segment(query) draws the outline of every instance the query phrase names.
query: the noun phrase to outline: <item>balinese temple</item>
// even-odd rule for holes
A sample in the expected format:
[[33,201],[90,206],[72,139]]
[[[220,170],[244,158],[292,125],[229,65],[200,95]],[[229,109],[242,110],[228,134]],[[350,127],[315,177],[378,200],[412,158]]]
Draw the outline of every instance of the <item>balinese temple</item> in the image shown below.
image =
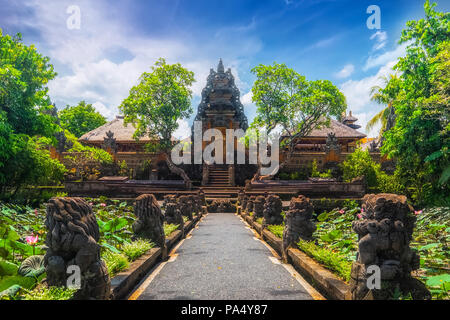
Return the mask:
[[[342,115],[340,121],[332,119],[329,127],[316,128],[306,137],[299,142],[288,166],[290,170],[311,165],[312,161],[316,160],[319,168],[324,167],[331,162],[335,163],[343,161],[349,153],[353,152],[361,139],[366,138],[365,134],[356,130],[361,127],[355,123],[359,120],[350,113]],[[230,69],[225,70],[222,60],[218,64],[217,70],[211,69],[204,88],[202,92],[202,96],[195,119],[202,122],[204,131],[210,128],[220,129],[225,138],[225,130],[241,128],[245,131],[248,127],[248,121],[242,104],[240,100],[240,92],[236,85]],[[114,153],[116,161],[125,161],[129,168],[137,168],[144,160],[152,160],[152,170],[157,170],[155,154],[145,152],[145,145],[151,142],[148,137],[143,137],[137,141],[133,138],[134,128],[132,124],[124,125],[123,117],[117,116],[114,120],[82,136],[79,141],[85,144],[106,149]],[[234,178],[241,173],[234,171],[234,166],[223,165],[208,168],[208,175],[203,171],[203,185],[215,182],[234,184]]]

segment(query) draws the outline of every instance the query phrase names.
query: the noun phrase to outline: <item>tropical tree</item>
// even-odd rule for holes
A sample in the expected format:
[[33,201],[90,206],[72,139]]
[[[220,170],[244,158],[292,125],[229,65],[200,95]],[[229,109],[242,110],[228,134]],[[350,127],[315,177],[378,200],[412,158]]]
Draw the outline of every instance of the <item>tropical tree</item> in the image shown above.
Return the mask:
[[92,104],[88,104],[84,101],[80,101],[77,106],[66,106],[66,108],[58,112],[58,114],[60,121],[61,127],[68,130],[72,133],[78,138],[84,134],[101,126],[106,123],[105,117],[95,110]]
[[193,112],[190,101],[192,94],[190,87],[194,81],[194,73],[182,67],[179,63],[175,64],[168,64],[162,57],[151,68],[151,72],[146,72],[142,74],[139,80],[139,84],[133,87],[130,91],[129,97],[125,99],[119,107],[123,114],[125,123],[133,123],[136,128],[134,135],[135,139],[147,135],[153,139],[159,140],[158,144],[158,149],[162,154],[171,172],[181,176],[189,188],[191,185],[191,181],[184,171],[173,163],[169,156],[170,150],[173,146],[172,135],[174,131],[178,128],[178,120],[188,118]]
[[261,164],[254,179],[270,179],[283,167],[288,163],[295,149],[295,146],[301,138],[309,134],[314,128],[329,125],[331,115],[338,117],[346,110],[346,103],[344,95],[328,80],[307,81],[306,78],[284,64],[273,63],[273,65],[258,65],[251,70],[257,78],[252,88],[253,100],[257,107],[256,116],[251,126],[255,128],[264,128],[269,135],[276,128],[283,130],[280,145],[285,151],[286,158],[272,174],[261,176]]
[[412,198],[418,203],[440,201],[446,198],[450,202],[448,195],[450,194],[448,180],[450,176],[449,161],[450,136],[449,131],[449,71],[450,13],[444,12],[438,12],[434,9],[437,4],[426,1],[424,6],[426,18],[407,22],[406,28],[402,32],[400,43],[408,43],[405,57],[401,57],[394,68],[400,75],[400,80],[391,86],[397,86],[398,94],[393,102],[396,118],[394,128],[384,133],[385,142],[382,148],[382,152],[396,160],[397,168],[396,173],[408,189]]
[[51,159],[46,145],[55,141],[53,135],[57,127],[54,117],[48,112],[52,107],[48,94],[47,82],[54,78],[56,74],[48,58],[39,54],[33,45],[27,46],[23,44],[20,34],[13,37],[3,34],[0,28],[0,191],[3,196],[7,194],[9,190],[14,195],[21,186],[28,184],[40,184],[57,182],[62,179],[64,168],[58,161]]
[[380,123],[381,127],[379,133],[381,136],[384,131],[389,130],[388,123],[394,124],[393,123],[395,120],[395,109],[393,104],[398,94],[399,90],[398,82],[399,80],[398,76],[392,74],[387,77],[382,75],[381,79],[384,83],[384,87],[378,86],[373,86],[371,89],[371,100],[386,106],[370,120],[368,122],[366,126],[366,130],[369,131],[373,129],[376,125]]

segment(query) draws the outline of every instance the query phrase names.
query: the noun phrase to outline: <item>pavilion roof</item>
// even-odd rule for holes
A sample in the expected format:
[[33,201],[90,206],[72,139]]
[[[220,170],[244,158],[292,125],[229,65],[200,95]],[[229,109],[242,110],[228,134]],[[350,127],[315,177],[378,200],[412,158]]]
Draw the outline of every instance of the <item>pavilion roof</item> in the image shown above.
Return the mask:
[[304,138],[326,138],[329,133],[334,133],[337,138],[350,138],[361,139],[367,136],[366,135],[334,119],[330,119],[330,127],[323,126],[320,128],[313,129],[309,135]]
[[[119,142],[136,142],[136,139],[133,138],[133,135],[136,129],[131,123],[125,126],[123,116],[117,116],[115,119],[85,134],[79,138],[79,141],[83,142],[103,142],[105,137],[107,137],[106,133],[110,131],[114,133],[114,138]],[[151,140],[148,136],[144,136],[137,141],[142,142],[150,142]]]

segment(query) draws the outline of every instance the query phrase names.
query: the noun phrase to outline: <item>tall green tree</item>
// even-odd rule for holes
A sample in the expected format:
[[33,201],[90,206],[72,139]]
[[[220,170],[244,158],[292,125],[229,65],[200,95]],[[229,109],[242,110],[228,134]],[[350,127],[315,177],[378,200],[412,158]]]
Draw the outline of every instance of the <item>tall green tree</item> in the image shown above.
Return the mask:
[[81,101],[77,106],[66,106],[66,108],[58,112],[59,117],[61,126],[65,129],[72,133],[79,138],[84,134],[101,126],[106,123],[105,117],[95,110],[91,103],[87,105],[85,101]]
[[[256,116],[252,124],[253,128],[264,128],[269,135],[274,129],[279,128],[284,131],[279,145],[285,149],[285,158],[276,171],[286,165],[289,161],[299,140],[310,133],[315,128],[329,125],[331,115],[338,117],[346,110],[346,101],[344,95],[328,80],[307,81],[305,77],[283,64],[274,63],[273,65],[258,65],[251,70],[257,78],[252,88],[253,100],[257,107]],[[260,169],[253,179],[272,179],[276,172],[265,176],[260,176]]]
[[146,72],[142,74],[139,80],[139,84],[133,87],[130,91],[129,97],[125,99],[119,107],[125,117],[125,123],[133,123],[136,128],[134,136],[137,139],[146,135],[153,139],[159,140],[159,149],[165,157],[166,162],[170,170],[174,173],[181,176],[188,186],[192,184],[189,178],[183,170],[175,165],[171,160],[169,154],[173,144],[172,135],[178,127],[178,120],[188,118],[193,112],[190,101],[192,96],[192,92],[190,88],[194,81],[194,73],[186,69],[179,64],[168,64],[162,57],[151,68],[151,72]]
[[0,192],[4,197],[10,189],[13,194],[22,186],[28,184],[40,184],[58,182],[62,177],[64,167],[58,161],[51,159],[46,147],[46,143],[52,143],[53,135],[57,127],[55,119],[50,113],[51,106],[47,87],[48,81],[54,78],[56,74],[48,58],[39,54],[33,45],[27,46],[23,44],[20,34],[13,37],[3,34],[0,28]]
[[449,116],[448,93],[449,74],[448,70],[449,62],[450,13],[435,11],[436,3],[431,4],[428,0],[424,4],[425,18],[415,21],[408,21],[406,27],[402,32],[399,43],[409,43],[406,50],[406,56],[400,58],[395,68],[400,75],[400,81],[395,84],[398,88],[398,93],[393,103],[396,119],[395,126],[384,134],[385,142],[381,150],[390,157],[395,158],[397,165],[397,174],[408,189],[412,198],[419,203],[430,202],[447,197],[450,202],[448,180],[449,174]]

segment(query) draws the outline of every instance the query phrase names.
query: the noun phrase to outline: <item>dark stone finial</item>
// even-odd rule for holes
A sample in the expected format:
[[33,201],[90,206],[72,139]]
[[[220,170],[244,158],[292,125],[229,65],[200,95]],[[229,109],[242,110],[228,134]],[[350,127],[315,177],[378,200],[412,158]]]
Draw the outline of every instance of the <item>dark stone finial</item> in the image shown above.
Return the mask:
[[221,58],[220,58],[217,70],[218,73],[224,73],[224,66]]

